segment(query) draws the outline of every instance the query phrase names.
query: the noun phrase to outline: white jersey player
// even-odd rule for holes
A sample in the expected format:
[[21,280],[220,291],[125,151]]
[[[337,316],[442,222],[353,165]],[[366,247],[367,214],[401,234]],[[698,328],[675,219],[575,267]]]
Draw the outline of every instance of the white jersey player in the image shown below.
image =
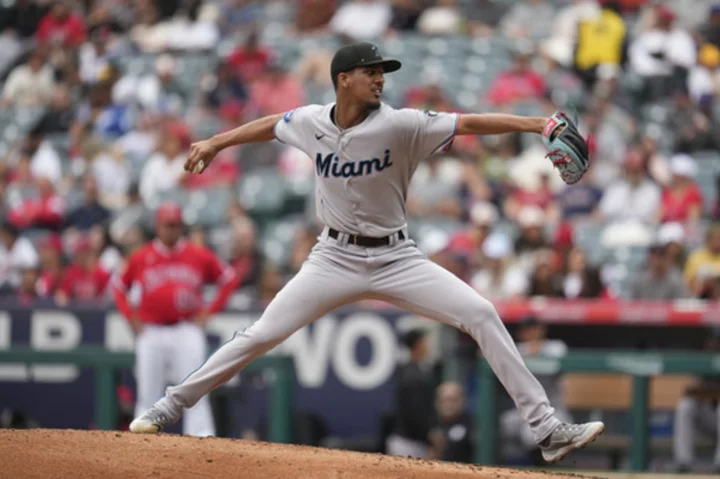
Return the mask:
[[225,344],[183,382],[167,389],[165,397],[131,423],[131,432],[154,433],[179,419],[183,409],[192,407],[204,395],[224,383],[250,363],[298,330],[344,304],[367,298],[383,300],[414,313],[449,324],[472,335],[529,426],[548,463],[558,461],[573,449],[583,447],[601,434],[605,426],[600,422],[576,425],[563,423],[556,417],[543,388],[528,369],[492,304],[455,276],[434,263],[421,253],[407,234],[406,205],[408,186],[419,162],[450,145],[456,135],[478,135],[523,132],[541,133],[549,119],[499,114],[461,114],[426,112],[408,109],[396,110],[381,102],[385,74],[400,69],[400,61],[383,59],[376,46],[363,42],[341,48],[332,59],[331,74],[336,91],[336,102],[324,106],[310,105],[279,115],[265,117],[191,146],[184,169],[201,174],[220,150],[235,145],[276,139],[304,151],[316,164],[317,214],[326,227],[299,273],[279,292],[258,321]]

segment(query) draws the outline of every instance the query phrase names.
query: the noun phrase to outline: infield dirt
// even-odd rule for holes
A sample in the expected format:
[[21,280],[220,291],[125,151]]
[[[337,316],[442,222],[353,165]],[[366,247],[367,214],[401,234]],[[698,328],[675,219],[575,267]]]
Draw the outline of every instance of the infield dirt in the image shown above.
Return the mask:
[[560,479],[580,476],[572,476],[401,458],[328,449],[214,438],[198,438],[164,434],[152,436],[106,431],[53,430],[49,429],[20,430],[0,430],[0,477],[7,478],[165,478],[197,478],[201,477],[283,479],[299,478],[318,479],[354,479],[358,478],[387,479],[463,478],[484,479]]

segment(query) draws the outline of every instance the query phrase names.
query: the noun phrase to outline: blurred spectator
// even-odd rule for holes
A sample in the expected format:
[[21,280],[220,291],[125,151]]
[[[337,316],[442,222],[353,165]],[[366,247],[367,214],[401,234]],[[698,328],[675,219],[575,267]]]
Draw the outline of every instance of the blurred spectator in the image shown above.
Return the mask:
[[436,459],[440,457],[442,442],[440,433],[436,429],[437,419],[434,413],[434,379],[431,371],[426,363],[429,355],[429,344],[426,332],[420,329],[413,329],[403,335],[402,342],[410,352],[410,359],[408,363],[399,367],[396,372],[395,425],[386,442],[386,450],[389,455],[408,457]]
[[62,172],[61,159],[49,141],[45,140],[45,136],[37,127],[27,135],[22,148],[21,155],[26,156],[30,158],[30,168],[34,178],[39,178],[44,177],[49,179],[57,186],[62,178]]
[[609,97],[590,97],[588,113],[584,118],[587,132],[586,136],[591,157],[593,158],[593,167],[589,172],[591,182],[602,188],[606,188],[622,174],[623,163],[627,153],[629,140],[634,131],[635,126],[634,121],[627,113],[609,101]]
[[162,54],[156,60],[154,66],[154,73],[141,76],[128,74],[119,79],[113,87],[112,97],[115,102],[126,105],[131,105],[135,102],[145,110],[153,114],[181,113],[187,101],[186,93],[179,83],[176,77],[177,67],[175,58],[168,54]]
[[284,66],[278,59],[274,59],[268,64],[264,73],[253,83],[250,96],[253,107],[258,109],[258,113],[262,116],[286,112],[301,106],[305,101],[305,93],[302,85],[296,77],[286,71]]
[[38,130],[47,134],[64,133],[68,133],[73,123],[75,115],[69,88],[66,84],[62,83],[55,85],[48,110],[43,117],[37,127]]
[[81,105],[78,110],[76,123],[73,127],[73,132],[76,137],[91,132],[104,140],[111,141],[121,137],[131,130],[133,122],[132,111],[128,105],[115,100],[112,93],[116,82],[117,70],[110,68],[103,75],[101,81],[90,88],[87,97],[87,102]]
[[239,47],[232,52],[227,59],[227,63],[231,66],[240,79],[249,85],[263,73],[271,59],[271,52],[266,48],[259,44],[259,34],[255,29],[249,33],[243,46]]
[[588,265],[586,255],[582,250],[575,248],[568,255],[567,267],[564,273],[563,284],[562,288],[564,297],[568,299],[576,299],[580,298],[584,299],[600,297],[603,292],[603,287],[598,270]]
[[709,228],[706,238],[705,246],[693,251],[688,258],[684,271],[685,280],[691,292],[695,296],[701,296],[708,283],[714,276],[720,275],[720,224],[716,223]]
[[102,224],[109,220],[111,212],[99,203],[97,182],[93,175],[87,175],[83,178],[84,202],[70,213],[67,219],[67,225],[70,227],[80,231],[87,231],[97,224]]
[[688,71],[695,64],[696,58],[696,47],[690,34],[685,30],[675,25],[675,14],[668,7],[658,6],[655,11],[656,15],[655,25],[649,30],[640,34],[631,44],[629,50],[630,65],[633,71],[645,80],[644,95],[645,101],[655,101],[660,100],[685,85]]
[[221,62],[216,69],[215,75],[211,78],[208,86],[213,85],[206,89],[205,101],[208,106],[217,109],[228,103],[234,103],[238,104],[242,107],[243,103],[247,100],[248,96],[245,86],[237,74],[232,69],[229,64]]
[[[564,341],[548,339],[546,326],[538,321],[535,317],[526,317],[521,320],[516,336],[518,350],[523,357],[562,358],[567,354],[568,348]],[[537,452],[539,448],[527,424],[515,407],[500,414],[499,425],[501,438],[515,442],[525,453],[532,454]],[[536,376],[546,392],[549,400],[555,409],[555,415],[561,421],[568,423],[572,422],[572,418],[565,404],[563,393],[563,379],[560,374],[540,374]]]
[[22,54],[24,50],[20,38],[14,30],[14,29],[1,27],[3,20],[1,19],[3,15],[2,10],[3,6],[0,6],[0,78],[3,78],[7,72],[15,63]]
[[418,20],[423,11],[425,2],[418,0],[391,0],[392,17],[390,27],[392,30],[401,31],[410,31],[415,30]]
[[54,75],[51,66],[47,64],[44,52],[37,48],[25,62],[12,70],[6,81],[2,91],[2,98],[0,102],[0,106],[16,106],[20,107],[45,106],[50,102],[55,84]]
[[298,2],[295,24],[296,31],[301,34],[311,34],[323,32],[327,29],[330,22],[336,10],[337,6],[340,2],[336,0],[302,0]]
[[200,0],[184,2],[183,13],[172,17],[167,23],[168,35],[166,48],[171,51],[192,52],[209,52],[216,46],[220,38],[220,32],[217,25],[219,11],[208,3]]
[[464,389],[460,384],[453,382],[446,382],[437,387],[435,401],[435,408],[439,421],[439,428],[443,436],[443,447],[440,459],[446,461],[468,463],[473,463],[474,459],[473,423],[471,417],[465,412],[466,404],[466,398]]
[[465,229],[455,232],[448,242],[448,249],[468,257],[474,266],[480,266],[482,262],[482,246],[492,230],[499,217],[497,208],[493,204],[483,201],[474,203],[470,210],[470,222]]
[[462,166],[459,162],[441,155],[434,155],[419,164],[412,182],[409,188],[407,206],[409,215],[429,217],[444,217],[459,218],[462,213],[462,209],[459,200],[459,190],[462,180]]
[[569,186],[561,191],[557,196],[556,202],[560,211],[560,215],[563,220],[575,220],[592,216],[595,212],[603,194],[602,190],[589,181],[584,181]]
[[89,240],[85,237],[81,237],[73,247],[74,261],[64,271],[54,298],[58,305],[67,305],[69,301],[88,302],[96,302],[106,298],[106,289],[111,277],[110,273],[100,266]]
[[[159,22],[160,17],[154,2],[144,2],[138,10],[135,16],[133,25],[129,33],[129,38],[135,48],[146,53],[156,53],[164,50],[167,45],[167,27]],[[168,2],[160,2],[163,4]]]
[[155,150],[157,141],[157,136],[155,131],[157,127],[156,118],[151,114],[146,113],[135,116],[134,128],[116,140],[115,139],[114,145],[122,154],[131,159],[144,162]]
[[698,108],[691,100],[686,91],[676,91],[673,97],[673,108],[668,127],[674,134],[676,138],[676,151],[690,153],[695,151],[707,149],[717,149],[720,145],[717,139],[717,126],[713,124],[712,118]]
[[546,220],[544,212],[539,208],[535,206],[526,206],[521,209],[517,218],[518,225],[520,226],[520,234],[516,239],[514,244],[515,264],[518,266],[527,274],[534,269],[535,265],[536,254],[549,248],[544,229],[546,224]]
[[38,25],[36,36],[39,42],[55,46],[59,46],[65,48],[74,48],[79,46],[85,41],[86,35],[86,26],[83,17],[78,13],[73,12],[73,1],[69,0],[56,0],[50,12],[45,15]]
[[268,304],[274,298],[284,285],[284,278],[279,269],[276,267],[269,264],[264,264],[259,278],[256,297],[260,304]]
[[532,54],[530,50],[516,50],[513,56],[513,64],[510,69],[500,72],[498,76],[492,82],[487,92],[487,98],[491,105],[498,107],[507,106],[516,103],[540,98],[545,93],[545,83],[541,75],[531,69],[530,62]]
[[551,260],[551,256],[549,252],[543,252],[542,254],[538,254],[536,258],[535,267],[530,277],[527,293],[527,297],[563,297],[564,295],[562,288],[563,284],[562,277],[555,272]]
[[661,195],[659,187],[649,179],[645,171],[642,156],[637,150],[632,150],[625,157],[625,175],[609,185],[602,198],[599,209],[603,217],[612,221],[616,221],[632,219],[641,221],[647,224],[653,223],[660,204]]
[[183,168],[186,158],[185,154],[191,144],[190,131],[183,123],[175,122],[164,127],[158,150],[150,157],[141,173],[139,186],[140,194],[144,202],[148,203],[156,200],[159,194],[177,187],[185,182],[188,175]]
[[65,213],[65,204],[62,198],[57,193],[53,184],[49,178],[41,177],[35,181],[39,196],[26,198],[23,202],[12,208],[8,213],[7,220],[20,229],[25,229],[33,227],[58,230],[62,224]]
[[59,235],[52,233],[40,242],[39,253],[39,260],[40,274],[37,283],[38,294],[42,297],[53,297],[58,289],[64,268],[63,257],[63,244]]
[[439,112],[452,112],[457,110],[450,99],[443,90],[441,85],[447,81],[447,77],[444,72],[434,69],[426,69],[422,76],[422,83],[409,87],[404,96],[404,107]]
[[720,4],[716,4],[710,7],[708,22],[700,27],[700,33],[704,40],[712,44],[718,48],[720,48]]
[[[566,65],[572,63],[575,70],[583,80],[587,87],[592,87],[595,83],[599,67],[610,66],[620,69],[626,62],[628,46],[628,34],[625,23],[620,11],[620,1],[606,0],[601,2],[599,15],[595,2],[580,1],[568,9],[577,8],[576,16],[577,29],[568,30],[573,32],[577,31],[577,44],[565,43],[564,46],[575,47],[574,56],[571,52],[569,56],[574,59]],[[559,27],[558,32],[569,31]]]
[[656,140],[647,133],[641,137],[639,144],[639,149],[645,160],[649,176],[658,184],[664,186],[669,184],[672,178],[672,175],[668,158],[662,153],[658,149]]
[[528,38],[535,40],[548,38],[551,31],[555,23],[555,11],[552,5],[546,0],[528,0],[525,2],[513,2],[513,5],[501,21],[500,28],[503,34],[511,38]]
[[35,267],[26,267],[21,272],[21,281],[19,289],[17,293],[17,298],[20,304],[30,305],[39,297],[38,284],[38,269]]
[[527,277],[524,271],[510,264],[512,250],[509,238],[504,233],[493,233],[483,242],[482,251],[486,261],[486,267],[475,274],[471,279],[471,285],[479,294],[488,299],[500,301],[517,298],[523,295],[527,289],[528,283]]
[[40,22],[50,9],[49,2],[27,1],[0,2],[0,32],[9,29],[15,29],[21,38],[26,39],[33,36],[36,32]]
[[496,29],[505,15],[509,7],[508,3],[491,0],[474,0],[472,8],[465,12],[465,15],[470,24],[470,32],[476,36],[488,36],[494,33]]
[[[697,432],[716,438],[716,447],[714,457],[713,474],[720,474],[720,440],[718,434],[720,430],[720,381],[717,375],[707,375],[696,378],[694,382],[690,384],[675,409],[673,442],[674,472],[681,473],[689,473],[695,468],[697,463],[694,456],[695,444],[695,437]],[[720,331],[715,327],[711,331],[702,348],[709,354],[718,354],[720,350]]]
[[128,191],[128,197],[126,206],[119,211],[111,221],[109,231],[112,242],[120,246],[125,249],[131,244],[133,236],[137,237],[137,232],[146,229],[148,220],[148,211],[142,201],[137,184],[132,184]]
[[503,208],[506,218],[517,221],[522,210],[526,207],[537,207],[543,211],[545,220],[549,223],[554,223],[559,218],[559,212],[557,204],[555,202],[555,195],[552,189],[550,181],[550,174],[547,172],[540,172],[540,184],[538,190],[531,190],[522,186],[515,188],[505,201]]
[[262,23],[264,3],[251,0],[227,0],[220,3],[220,12],[219,25],[223,34],[230,37],[234,37],[261,22]]
[[465,27],[465,21],[458,7],[456,0],[436,0],[435,5],[423,11],[418,20],[417,24],[417,28],[420,33],[427,35],[455,35],[464,33]]
[[682,223],[670,222],[661,225],[658,230],[657,235],[657,243],[665,247],[668,258],[671,266],[682,270],[685,265],[687,257],[685,249],[685,232]]
[[237,218],[232,223],[232,246],[230,260],[230,265],[234,270],[238,279],[238,288],[257,285],[263,266],[262,255],[257,242],[257,233],[255,225],[249,217]]
[[123,260],[122,255],[118,249],[113,243],[109,233],[107,226],[100,224],[95,224],[90,229],[88,233],[88,239],[93,255],[98,258],[98,265],[107,272],[111,274],[118,272]]
[[643,299],[658,300],[671,300],[683,298],[688,296],[688,292],[679,269],[674,266],[665,246],[657,244],[649,248],[647,260],[647,269],[640,271],[633,281],[631,289],[631,299],[639,300]]
[[700,49],[698,55],[698,64],[693,66],[688,77],[688,91],[691,98],[695,104],[702,108],[712,104],[714,98],[720,95],[720,50],[717,46],[710,44],[704,44]]
[[369,40],[377,38],[384,34],[390,25],[392,18],[392,14],[391,9],[387,2],[374,0],[349,0],[340,6],[331,20],[330,25],[331,30],[338,34],[345,34],[356,40]]
[[692,222],[698,220],[702,213],[703,200],[701,190],[695,182],[697,174],[697,165],[694,159],[684,154],[677,154],[671,158],[672,182],[663,190],[659,214],[661,222]]
[[30,240],[20,236],[19,231],[12,225],[8,223],[3,223],[0,227],[0,294],[5,294],[14,291],[20,286],[21,280],[21,272],[26,269],[31,268],[36,268],[39,263],[39,259],[38,254]]
[[104,71],[109,67],[110,57],[108,49],[111,33],[109,28],[97,29],[91,33],[89,42],[84,43],[79,50],[79,68],[80,78],[84,84],[94,84],[101,78]]
[[101,149],[103,145],[99,144],[95,146],[100,150],[93,156],[87,159],[90,163],[89,167],[96,182],[100,193],[99,196],[102,203],[112,205],[123,206],[124,201],[131,182],[131,172],[127,161],[119,148],[113,147]]

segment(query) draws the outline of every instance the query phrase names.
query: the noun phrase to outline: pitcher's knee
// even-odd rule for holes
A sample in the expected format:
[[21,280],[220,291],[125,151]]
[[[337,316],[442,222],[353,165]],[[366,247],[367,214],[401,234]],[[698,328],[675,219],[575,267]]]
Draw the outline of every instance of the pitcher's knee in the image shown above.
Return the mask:
[[235,338],[242,337],[250,343],[250,347],[254,350],[259,350],[266,351],[271,349],[284,340],[285,338],[273,331],[266,328],[256,327],[254,325],[242,332],[237,334]]
[[491,302],[479,296],[463,307],[458,316],[463,326],[467,328],[471,328],[482,324],[489,321],[500,321],[497,311]]

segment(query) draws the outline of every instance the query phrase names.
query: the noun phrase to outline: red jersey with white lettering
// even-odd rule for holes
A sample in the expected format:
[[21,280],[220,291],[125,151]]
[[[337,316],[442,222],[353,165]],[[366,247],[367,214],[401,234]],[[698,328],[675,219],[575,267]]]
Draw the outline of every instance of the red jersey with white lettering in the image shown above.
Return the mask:
[[[191,320],[202,311],[213,313],[223,308],[236,285],[236,276],[233,269],[207,248],[182,240],[173,248],[169,248],[156,240],[136,250],[130,257],[122,274],[115,279],[113,288],[117,305],[120,311],[128,318],[136,317],[143,322],[157,324],[173,324],[183,320]],[[205,307],[203,299],[203,287],[209,283],[216,283],[220,289],[214,301],[209,307]],[[126,296],[132,285],[137,282],[141,287],[141,299],[137,311],[130,305]]]

